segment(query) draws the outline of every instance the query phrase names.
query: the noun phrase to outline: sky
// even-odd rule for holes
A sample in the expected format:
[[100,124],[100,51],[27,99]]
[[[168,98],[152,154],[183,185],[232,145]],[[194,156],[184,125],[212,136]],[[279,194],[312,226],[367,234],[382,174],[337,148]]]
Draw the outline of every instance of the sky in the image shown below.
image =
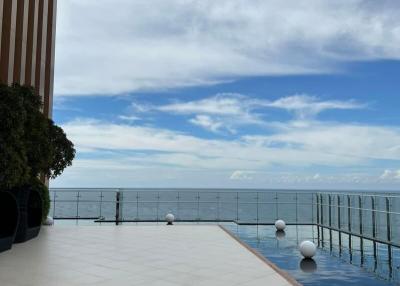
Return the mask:
[[78,153],[72,167],[50,183],[50,187],[107,187],[313,189],[351,189],[398,190],[400,186],[400,119],[398,115],[400,82],[400,3],[396,1],[363,1],[359,0],[333,1],[197,0],[113,0],[111,6],[109,0],[64,0],[58,2],[54,110],[54,119],[66,132],[75,145]]

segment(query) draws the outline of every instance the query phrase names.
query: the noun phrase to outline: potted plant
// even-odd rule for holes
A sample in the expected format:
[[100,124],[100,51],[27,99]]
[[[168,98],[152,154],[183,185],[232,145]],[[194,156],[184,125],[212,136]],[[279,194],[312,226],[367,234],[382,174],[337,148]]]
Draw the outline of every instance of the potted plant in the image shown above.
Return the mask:
[[[65,133],[41,112],[42,106],[41,97],[35,93],[33,88],[15,84],[11,86],[0,85],[0,190],[3,196],[10,193],[16,198],[19,212],[19,221],[16,234],[15,242],[22,242],[34,237],[39,233],[41,222],[43,218],[47,217],[49,205],[49,197],[48,190],[44,182],[44,178],[54,178],[61,174],[66,167],[71,165],[75,154],[75,150],[72,142],[68,140]],[[0,225],[0,229],[5,229],[8,220]]]

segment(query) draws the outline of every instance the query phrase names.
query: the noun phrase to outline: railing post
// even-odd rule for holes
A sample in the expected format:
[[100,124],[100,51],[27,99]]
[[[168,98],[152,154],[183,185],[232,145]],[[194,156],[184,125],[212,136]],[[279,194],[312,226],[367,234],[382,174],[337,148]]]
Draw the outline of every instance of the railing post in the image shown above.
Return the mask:
[[161,193],[157,192],[157,196],[156,211],[156,219],[158,223],[160,219],[159,218],[159,210],[160,198],[160,194]]
[[198,191],[197,196],[197,221],[200,221],[200,194]]
[[275,192],[275,198],[276,212],[276,216],[275,220],[279,219],[279,211],[278,198],[278,194],[279,193]]
[[120,217],[120,192],[119,189],[116,193],[116,206],[115,217],[115,221],[116,225],[119,225]]
[[374,239],[373,244],[373,246],[374,258],[376,262],[377,254],[377,247],[375,239],[376,239],[376,217],[375,208],[376,210],[375,202],[375,198],[373,197],[371,197],[372,216],[372,234]]
[[339,193],[337,196],[338,212],[338,224],[339,234],[338,232],[339,240],[339,252],[341,255],[342,251],[342,241],[341,224],[341,199]]
[[180,218],[180,193],[178,190],[177,197],[177,220],[181,219]]
[[238,223],[239,219],[239,194],[237,191],[236,196],[236,220]]
[[295,195],[296,209],[296,215],[295,213],[296,217],[296,225],[298,222],[298,196],[297,191]]
[[[256,217],[257,227],[259,223],[259,194],[257,191],[256,196],[256,208],[257,212]],[[257,229],[258,231],[258,226]]]
[[390,278],[392,275],[392,248],[390,243],[391,241],[391,227],[390,208],[390,200],[387,196],[386,199],[386,208],[387,232],[387,241],[389,242],[388,245],[388,260],[389,264]]
[[100,195],[100,199],[99,214],[99,218],[102,218],[102,210],[103,196],[103,192],[101,191]]
[[217,196],[217,220],[220,221],[220,194],[218,191]]
[[139,194],[139,193],[137,190],[136,197],[136,207],[137,205],[136,212],[136,221],[139,221],[139,197],[140,199]]
[[332,228],[331,230],[332,224],[332,201],[330,193],[328,196],[328,204],[329,210],[328,208],[329,218],[329,232],[330,250],[331,252],[333,247],[332,236]]
[[360,194],[358,197],[359,216],[359,224],[360,242],[360,247],[361,261],[361,265],[365,264],[364,263],[364,252],[363,227],[363,215],[362,213],[363,209],[362,198]]
[[349,240],[349,245],[350,261],[352,261],[352,251],[351,253],[352,247],[352,234],[351,236],[352,230],[352,226],[351,219],[352,221],[351,212],[351,200],[350,195],[347,195],[347,199],[348,217],[348,222]]
[[78,190],[77,194],[77,198],[76,211],[76,219],[80,218],[79,217],[79,203],[80,193]]
[[324,195],[320,194],[320,205],[321,221],[321,235],[322,247],[324,247],[324,227],[323,229],[324,224],[324,220],[323,205],[323,196]]
[[318,243],[318,247],[320,247],[320,206],[319,195],[320,194],[316,193],[316,204],[317,218],[316,223],[317,221],[317,229]]

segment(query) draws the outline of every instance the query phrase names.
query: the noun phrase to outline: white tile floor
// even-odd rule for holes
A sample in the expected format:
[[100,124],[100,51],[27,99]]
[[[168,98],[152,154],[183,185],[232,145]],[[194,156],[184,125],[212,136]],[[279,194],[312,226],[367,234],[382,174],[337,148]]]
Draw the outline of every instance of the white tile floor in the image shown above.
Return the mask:
[[144,285],[148,286],[209,285],[241,285],[245,286],[256,285],[290,285],[287,281],[266,264],[232,238],[217,226],[193,225],[180,225],[170,226],[159,225],[155,226],[56,226],[43,228],[40,237],[25,244],[15,245],[12,250],[0,254],[0,286],[41,286],[110,285],[115,286]]

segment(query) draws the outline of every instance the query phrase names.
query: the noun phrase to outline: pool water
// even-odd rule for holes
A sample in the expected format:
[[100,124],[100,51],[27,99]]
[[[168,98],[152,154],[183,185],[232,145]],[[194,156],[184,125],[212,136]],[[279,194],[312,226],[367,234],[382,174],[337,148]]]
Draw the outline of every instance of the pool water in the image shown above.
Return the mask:
[[[377,285],[400,285],[400,250],[392,247],[392,255],[390,261],[387,250],[387,245],[378,245],[376,258],[373,254],[373,245],[371,241],[361,240],[356,237],[350,237],[341,233],[342,247],[339,247],[339,236],[337,232],[331,231],[325,229],[323,239],[321,228],[319,235],[316,226],[306,225],[287,226],[285,232],[277,233],[274,226],[248,225],[226,225],[225,227],[241,240],[260,253],[280,268],[288,272],[291,276],[304,285],[357,285],[361,286]],[[310,240],[319,245],[316,256],[312,259],[304,260],[298,250],[298,245],[305,240]]]

